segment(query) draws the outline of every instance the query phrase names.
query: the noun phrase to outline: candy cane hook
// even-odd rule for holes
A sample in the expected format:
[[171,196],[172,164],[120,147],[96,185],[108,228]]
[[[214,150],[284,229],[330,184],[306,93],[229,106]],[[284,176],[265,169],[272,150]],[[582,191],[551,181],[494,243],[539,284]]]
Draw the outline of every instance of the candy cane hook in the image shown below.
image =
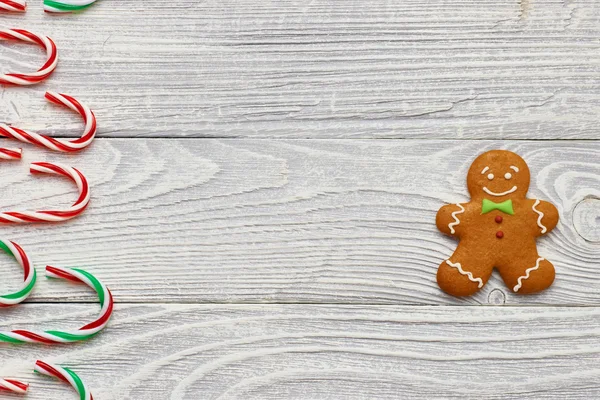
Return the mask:
[[75,168],[43,162],[32,163],[30,169],[31,173],[50,174],[55,174],[64,176],[74,181],[79,190],[79,196],[76,202],[70,207],[64,210],[38,211],[30,212],[26,211],[20,212],[6,212],[0,213],[0,224],[49,222],[62,222],[73,218],[81,214],[88,206],[90,199],[89,185],[84,175]]
[[81,115],[85,123],[84,132],[80,138],[73,140],[67,140],[57,139],[0,123],[0,136],[2,136],[18,140],[25,143],[28,143],[47,148],[54,151],[65,152],[75,152],[83,149],[90,145],[94,139],[97,131],[97,123],[95,115],[86,105],[81,103],[74,98],[64,94],[60,94],[52,92],[47,92],[44,97],[50,102],[67,107]]
[[104,284],[91,274],[85,271],[78,269],[70,269],[46,266],[46,275],[51,278],[62,279],[85,284],[93,289],[97,292],[101,306],[101,311],[99,317],[94,321],[75,331],[62,331],[52,330],[40,332],[36,332],[27,330],[15,330],[8,332],[0,332],[0,342],[16,344],[27,343],[51,344],[72,343],[90,339],[106,327],[113,311],[114,301],[111,292]]
[[69,13],[79,11],[84,9],[92,5],[97,0],[44,0],[44,11],[51,13]]
[[38,360],[36,363],[34,371],[43,375],[55,377],[66,383],[70,384],[77,392],[80,396],[80,400],[93,400],[93,396],[88,388],[78,375],[69,369]]
[[23,249],[17,244],[11,241],[0,239],[0,249],[14,257],[16,261],[20,264],[24,272],[24,281],[22,287],[17,292],[0,296],[0,307],[12,306],[20,303],[29,297],[36,283],[36,272],[29,258]]
[[0,10],[8,11],[13,12],[25,12],[26,10],[26,4],[25,0],[0,0]]
[[0,84],[10,84],[23,86],[36,84],[44,80],[52,74],[56,67],[58,62],[58,52],[55,44],[49,37],[35,34],[26,30],[18,29],[0,29],[0,40],[9,40],[22,41],[39,45],[46,50],[47,59],[44,65],[38,71],[30,73],[12,73],[0,75]]
[[[71,370],[70,369],[58,366],[39,360],[35,364],[34,372],[44,375],[58,378],[60,380],[71,385],[79,394],[81,400],[93,400],[93,397],[88,388],[78,375]],[[12,379],[0,379],[0,389],[9,391],[18,394],[26,394],[28,389],[29,385]]]

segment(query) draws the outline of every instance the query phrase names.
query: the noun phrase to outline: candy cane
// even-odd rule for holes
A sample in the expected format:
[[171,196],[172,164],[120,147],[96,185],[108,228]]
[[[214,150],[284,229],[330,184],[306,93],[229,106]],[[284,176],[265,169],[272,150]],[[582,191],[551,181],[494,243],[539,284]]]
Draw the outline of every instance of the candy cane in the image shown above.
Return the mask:
[[69,269],[47,266],[46,269],[46,275],[51,278],[63,279],[75,282],[83,283],[92,288],[97,292],[101,306],[101,311],[99,317],[94,321],[75,331],[60,331],[54,330],[39,332],[24,330],[15,330],[8,332],[0,332],[0,342],[16,344],[27,343],[56,344],[77,342],[89,339],[105,328],[112,314],[114,302],[111,292],[106,286],[90,273],[79,269]]
[[26,393],[29,386],[30,385],[11,379],[4,379],[0,378],[0,389],[3,390],[9,391],[18,394],[24,394]]
[[38,71],[31,73],[12,73],[0,75],[0,84],[31,85],[38,83],[44,80],[53,73],[58,63],[57,49],[55,44],[49,37],[38,35],[22,29],[0,29],[0,40],[15,40],[38,44],[46,50],[47,58],[46,62]]
[[81,103],[74,98],[64,94],[60,94],[52,92],[47,92],[44,97],[50,102],[67,107],[81,115],[85,123],[84,132],[80,138],[73,140],[65,140],[57,139],[0,123],[0,136],[2,136],[18,140],[22,142],[28,143],[47,148],[54,151],[65,152],[75,152],[83,149],[91,144],[95,137],[97,130],[97,122],[94,113],[85,105]]
[[11,161],[20,160],[22,157],[22,149],[18,148],[17,149],[9,148],[0,148],[0,159],[3,160],[7,160]]
[[87,180],[83,174],[75,168],[43,162],[31,163],[30,169],[31,173],[55,174],[64,176],[69,178],[75,182],[79,190],[79,197],[75,203],[70,207],[64,210],[41,211],[27,212],[29,211],[17,212],[6,212],[0,213],[0,224],[23,223],[54,222],[62,222],[74,218],[83,212],[88,206],[90,199],[90,195],[89,186]]
[[88,7],[93,4],[97,0],[62,0],[58,1],[52,0],[44,0],[44,11],[52,13],[68,13],[82,10]]
[[26,2],[23,0],[0,0],[0,10],[2,10],[14,12],[25,12],[26,10]]
[[0,239],[0,248],[8,254],[14,257],[16,261],[20,264],[24,272],[24,282],[21,289],[14,293],[0,296],[0,306],[12,306],[23,302],[31,293],[36,282],[36,272],[29,258],[23,249],[17,244],[11,241]]
[[80,400],[93,400],[93,397],[88,388],[78,375],[71,370],[70,369],[58,366],[39,360],[36,363],[34,371],[43,375],[55,377],[66,383],[70,384],[78,393],[80,396]]

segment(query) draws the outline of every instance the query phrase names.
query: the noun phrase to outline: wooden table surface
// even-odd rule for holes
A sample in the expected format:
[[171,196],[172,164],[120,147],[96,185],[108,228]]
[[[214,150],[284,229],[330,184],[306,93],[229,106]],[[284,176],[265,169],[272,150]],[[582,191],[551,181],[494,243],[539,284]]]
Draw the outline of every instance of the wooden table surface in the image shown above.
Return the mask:
[[[1,26],[22,28],[52,36],[60,50],[60,64],[55,74],[43,84],[27,88],[2,87],[0,121],[58,137],[75,137],[83,131],[79,117],[44,102],[43,92],[50,89],[75,96],[96,111],[100,127],[97,141],[84,153],[65,156],[24,145],[26,163],[2,163],[2,210],[35,209],[74,201],[73,185],[59,179],[30,177],[26,165],[32,161],[59,161],[82,169],[92,184],[92,206],[81,218],[59,225],[2,226],[2,235],[24,246],[40,272],[45,264],[83,267],[108,283],[118,303],[110,327],[88,343],[66,346],[0,346],[0,376],[19,378],[33,383],[28,399],[75,398],[68,388],[30,372],[37,358],[72,367],[85,379],[98,400],[147,399],[600,399],[600,3],[594,0],[271,1],[229,0],[101,0],[86,12],[70,16],[43,15],[41,1],[31,2],[26,16],[0,14]],[[556,265],[558,279],[548,291],[532,296],[514,296],[496,274],[478,295],[461,299],[442,294],[434,280],[438,264],[452,253],[456,242],[436,231],[435,214],[442,204],[468,200],[464,175],[478,153],[495,148],[510,149],[525,157],[533,173],[530,195],[556,204],[562,217],[556,230],[539,241],[540,253]],[[69,328],[93,318],[98,311],[97,298],[83,287],[41,280],[27,304],[2,311],[0,328]],[[0,48],[1,71],[30,69],[40,64],[42,52],[31,46],[4,43]],[[20,272],[7,256],[1,255],[2,293],[19,286]]]

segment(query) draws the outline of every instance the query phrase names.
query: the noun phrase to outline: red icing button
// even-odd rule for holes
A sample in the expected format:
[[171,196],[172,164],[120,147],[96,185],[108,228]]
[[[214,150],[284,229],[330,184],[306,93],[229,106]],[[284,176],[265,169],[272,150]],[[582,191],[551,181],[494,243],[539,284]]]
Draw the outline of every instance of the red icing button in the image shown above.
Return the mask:
[[496,237],[500,239],[503,238],[504,235],[502,231],[498,231],[496,234]]
[[501,223],[503,220],[502,216],[499,215],[495,217],[495,222],[497,223]]

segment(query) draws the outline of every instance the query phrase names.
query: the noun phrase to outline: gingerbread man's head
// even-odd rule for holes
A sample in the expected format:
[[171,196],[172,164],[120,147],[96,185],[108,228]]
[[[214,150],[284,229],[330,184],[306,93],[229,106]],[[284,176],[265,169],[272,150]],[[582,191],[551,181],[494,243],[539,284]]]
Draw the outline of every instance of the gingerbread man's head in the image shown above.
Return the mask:
[[528,192],[530,181],[530,172],[528,167],[524,160],[519,156],[512,152],[504,150],[493,150],[482,154],[475,159],[469,170],[467,178],[467,186],[472,198],[475,199],[487,198],[494,201],[502,201],[512,198],[524,198]]

